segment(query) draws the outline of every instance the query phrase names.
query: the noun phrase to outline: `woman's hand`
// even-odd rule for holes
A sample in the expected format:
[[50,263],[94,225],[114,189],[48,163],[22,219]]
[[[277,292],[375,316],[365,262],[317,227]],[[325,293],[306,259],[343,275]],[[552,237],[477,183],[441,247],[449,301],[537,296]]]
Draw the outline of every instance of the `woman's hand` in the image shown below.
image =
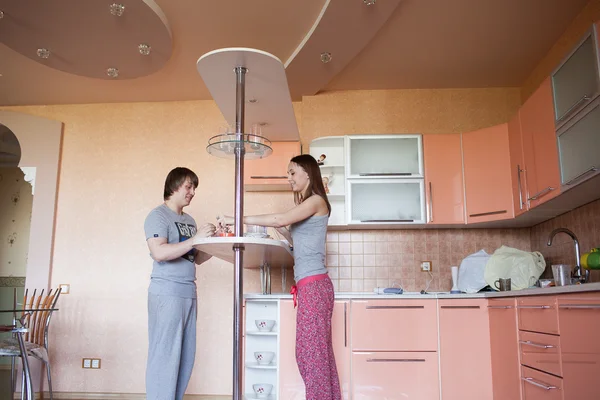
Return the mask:
[[219,215],[217,218],[217,225],[218,223],[219,227],[223,227],[227,226],[234,225],[234,220],[232,216]]

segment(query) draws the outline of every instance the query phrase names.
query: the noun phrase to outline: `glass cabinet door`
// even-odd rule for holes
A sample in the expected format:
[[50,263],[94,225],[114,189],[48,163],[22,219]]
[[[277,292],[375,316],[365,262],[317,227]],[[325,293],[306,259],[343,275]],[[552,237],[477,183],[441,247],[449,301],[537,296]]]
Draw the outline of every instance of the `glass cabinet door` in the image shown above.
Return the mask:
[[423,177],[422,146],[422,135],[367,135],[365,136],[353,136],[349,138],[349,160],[350,166],[349,173],[350,177]]
[[350,200],[348,203],[350,224],[364,224],[425,223],[424,212],[423,185],[423,180],[409,179],[355,179],[348,182]]
[[592,103],[573,118],[574,119],[557,132],[561,175],[561,182],[565,189],[572,187],[597,174],[600,169],[600,97]]
[[595,34],[593,31],[588,33],[586,38],[552,75],[552,83],[554,95],[554,100],[555,114],[557,126],[561,125],[597,96],[598,92],[598,75],[596,43],[595,39]]

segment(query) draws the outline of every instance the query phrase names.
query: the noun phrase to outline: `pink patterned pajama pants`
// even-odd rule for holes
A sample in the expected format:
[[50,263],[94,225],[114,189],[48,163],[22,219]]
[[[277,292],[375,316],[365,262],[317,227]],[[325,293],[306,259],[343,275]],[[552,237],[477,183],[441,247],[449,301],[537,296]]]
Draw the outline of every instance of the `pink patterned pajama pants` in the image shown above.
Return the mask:
[[298,285],[298,304],[296,334],[296,358],[299,370],[305,384],[307,400],[341,400],[341,394],[339,380],[332,345],[332,333],[331,322],[334,304],[334,292],[332,283],[329,277],[325,275],[324,279],[314,280],[302,286],[302,279]]

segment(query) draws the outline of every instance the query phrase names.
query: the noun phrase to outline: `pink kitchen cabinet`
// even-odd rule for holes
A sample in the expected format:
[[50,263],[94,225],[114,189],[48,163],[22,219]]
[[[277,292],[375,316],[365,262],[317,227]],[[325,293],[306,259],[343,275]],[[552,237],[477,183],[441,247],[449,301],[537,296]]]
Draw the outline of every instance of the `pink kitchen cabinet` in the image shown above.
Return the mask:
[[553,101],[551,79],[547,78],[522,106],[519,111],[524,158],[524,164],[527,186],[527,200],[529,204],[529,208],[533,208],[559,195],[561,186],[558,149],[555,128],[554,105]]
[[292,191],[287,178],[287,169],[290,159],[295,156],[301,154],[301,146],[300,142],[272,142],[271,145],[273,151],[271,155],[265,158],[245,161],[244,172],[244,189],[247,191]]
[[520,376],[519,353],[517,331],[516,301],[513,297],[509,299],[490,299],[487,304],[489,316],[490,344],[491,354],[492,376],[493,400],[519,400],[521,395],[520,390]]
[[578,398],[572,398],[564,396],[563,387],[563,381],[561,378],[530,368],[523,366],[521,369],[522,400],[581,400]]
[[435,224],[465,224],[464,191],[462,164],[462,147],[460,134],[424,134],[423,138],[425,179],[425,186],[427,210],[427,222]]
[[466,203],[467,224],[490,221],[514,218],[514,213],[510,164],[509,147],[508,123],[462,134],[463,146],[463,157]]
[[522,214],[528,210],[527,193],[527,185],[525,171],[525,161],[524,159],[520,116],[518,111],[513,118],[508,123],[509,148],[511,179],[512,187],[513,207],[515,216]]
[[490,346],[490,328],[488,316],[487,299],[439,299],[439,333],[440,349],[441,393],[442,399],[466,399],[493,400],[491,351]]
[[562,365],[564,399],[591,400],[596,400],[600,398],[600,383],[598,379],[600,375],[600,342],[598,338],[600,330],[600,293],[580,295],[572,294],[559,296],[557,301]]
[[[291,300],[281,300],[280,305],[280,351],[279,380],[280,384],[279,399],[292,400],[305,400],[305,387],[296,363],[295,350],[296,311]],[[349,399],[350,387],[350,367],[351,357],[349,337],[349,300],[336,300],[332,320],[332,338],[338,373],[344,399]]]
[[[438,357],[436,352],[354,352],[352,356],[352,400],[386,400],[391,399],[414,400],[439,400],[439,390]],[[470,397],[456,397],[456,399],[467,399]]]

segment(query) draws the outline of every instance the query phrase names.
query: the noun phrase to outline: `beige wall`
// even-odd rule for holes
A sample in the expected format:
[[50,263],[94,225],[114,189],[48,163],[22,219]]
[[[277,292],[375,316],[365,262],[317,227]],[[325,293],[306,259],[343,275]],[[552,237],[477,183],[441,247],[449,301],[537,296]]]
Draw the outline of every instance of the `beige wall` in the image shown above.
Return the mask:
[[0,214],[0,277],[7,277],[11,276],[20,277],[25,277],[29,240],[33,197],[31,184],[25,181],[23,172],[17,167],[0,167]]
[[[56,391],[140,393],[144,391],[144,376],[147,340],[146,292],[151,266],[143,236],[143,221],[149,210],[160,203],[165,175],[173,167],[183,165],[196,170],[200,179],[200,189],[188,211],[199,221],[214,221],[217,213],[233,211],[233,165],[232,161],[210,157],[205,150],[207,141],[224,121],[213,101],[14,107],[9,110],[64,121],[64,131],[51,284],[70,283],[72,293],[60,298],[60,311],[53,322],[52,338]],[[308,98],[294,105],[300,124],[302,140],[305,146],[315,137],[334,134],[412,132],[456,132],[493,125],[507,120],[519,105],[519,88],[502,89],[379,91],[330,93]],[[199,313],[197,362],[188,393],[226,394],[231,392],[231,360],[232,276],[230,264],[212,259],[198,270]],[[246,214],[282,210],[293,205],[291,193],[247,193],[246,198]],[[81,369],[81,357],[101,357],[103,369],[90,371]],[[256,271],[246,271],[246,292],[257,292],[260,286]]]
[[572,22],[567,29],[532,72],[522,86],[521,93],[522,103],[526,100],[553,71],[568,54],[572,51],[574,46],[581,40],[583,36],[592,26],[596,21],[600,20],[600,0],[590,0],[584,8]]

